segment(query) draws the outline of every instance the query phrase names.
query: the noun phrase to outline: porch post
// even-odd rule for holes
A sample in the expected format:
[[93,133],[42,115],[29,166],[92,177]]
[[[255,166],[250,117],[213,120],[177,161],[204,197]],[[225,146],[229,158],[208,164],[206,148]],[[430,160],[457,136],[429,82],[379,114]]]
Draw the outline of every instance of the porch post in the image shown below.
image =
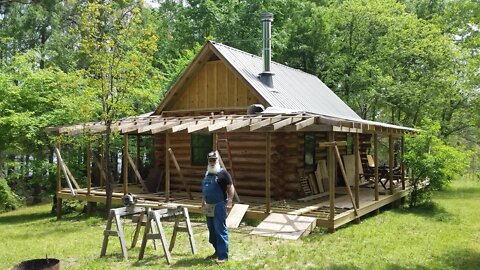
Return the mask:
[[374,136],[374,179],[375,185],[374,183],[375,191],[374,189],[375,197],[375,201],[378,201],[379,199],[379,195],[378,184],[379,180],[378,161],[378,134],[375,133]]
[[265,159],[266,163],[265,170],[265,178],[266,184],[265,188],[266,188],[265,192],[266,200],[266,213],[270,213],[270,199],[271,173],[271,169],[270,171],[271,165],[271,157],[270,159],[271,153],[271,133],[266,132],[266,155]]
[[[61,219],[61,218],[62,212],[61,214],[62,206],[62,199],[58,197],[61,190],[61,175],[60,160],[58,156],[56,158],[57,163],[56,180],[56,197],[55,195],[56,201],[56,212],[57,220]],[[59,150],[60,152],[61,146],[58,137],[56,139],[56,146]]]
[[104,176],[106,177],[100,177],[100,186],[103,187],[105,186],[105,182],[108,176],[107,177],[108,172],[106,171],[105,164],[105,158],[104,158],[106,154],[105,145],[104,139],[102,134],[101,141],[101,147],[100,166],[101,166],[100,170],[104,172]]
[[[329,188],[329,192],[330,212],[329,217],[330,225],[331,227],[329,228],[331,232],[335,231],[334,225],[335,209],[335,171],[334,173],[335,167],[334,147],[333,144],[328,147],[328,170]],[[329,132],[328,135],[329,142],[333,142],[334,140],[334,132]]]
[[404,134],[402,134],[401,141],[401,174],[402,190],[404,190],[406,189],[405,182],[405,168],[403,160],[405,153],[405,139]]
[[128,154],[129,156],[128,149],[128,134],[124,134],[123,137],[123,154],[122,159],[123,179],[123,188],[124,194],[127,194],[128,192]]
[[[138,133],[136,136],[136,157],[135,164],[137,169],[140,170],[140,140],[140,136]],[[139,181],[139,180],[136,176],[135,178],[135,183],[138,183]]]
[[354,146],[354,151],[355,173],[355,203],[358,209],[360,207],[359,202],[359,196],[360,190],[359,192],[360,176],[360,170],[359,165],[360,161],[359,144],[359,137],[358,133],[355,133],[353,138]]
[[165,133],[165,201],[168,202],[170,198],[170,166],[169,168],[170,159],[168,150],[170,147],[170,135],[169,133]]
[[389,137],[389,186],[390,194],[393,195],[393,178],[394,160],[394,140],[393,135],[390,134]]
[[87,185],[87,195],[90,195],[91,191],[91,145],[90,138],[89,136],[87,140],[86,163],[86,167]]

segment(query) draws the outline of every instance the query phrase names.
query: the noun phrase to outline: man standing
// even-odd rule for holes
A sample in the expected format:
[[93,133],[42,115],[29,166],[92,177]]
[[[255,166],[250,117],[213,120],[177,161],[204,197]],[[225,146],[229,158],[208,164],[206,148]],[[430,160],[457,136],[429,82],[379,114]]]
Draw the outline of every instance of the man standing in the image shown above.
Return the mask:
[[215,253],[207,258],[211,259],[216,258],[216,263],[225,263],[228,259],[228,247],[229,243],[228,238],[228,229],[226,225],[227,209],[231,209],[234,192],[234,188],[230,174],[225,170],[220,167],[216,152],[210,152],[207,157],[208,159],[208,165],[206,173],[202,183],[202,190],[203,194],[202,207],[204,214],[206,215],[207,225],[209,232],[209,241],[213,246],[215,250]]

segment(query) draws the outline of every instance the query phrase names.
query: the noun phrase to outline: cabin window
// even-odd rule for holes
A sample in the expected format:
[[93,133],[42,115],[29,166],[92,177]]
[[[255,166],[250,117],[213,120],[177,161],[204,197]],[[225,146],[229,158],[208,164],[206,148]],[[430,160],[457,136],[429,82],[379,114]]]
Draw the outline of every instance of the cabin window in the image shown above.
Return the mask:
[[191,134],[191,165],[201,165],[205,166],[208,164],[207,159],[207,154],[213,150],[213,134],[197,134],[193,133],[195,134]]
[[315,148],[316,140],[314,134],[305,134],[304,139],[304,163],[305,169],[309,169],[314,170],[315,160]]

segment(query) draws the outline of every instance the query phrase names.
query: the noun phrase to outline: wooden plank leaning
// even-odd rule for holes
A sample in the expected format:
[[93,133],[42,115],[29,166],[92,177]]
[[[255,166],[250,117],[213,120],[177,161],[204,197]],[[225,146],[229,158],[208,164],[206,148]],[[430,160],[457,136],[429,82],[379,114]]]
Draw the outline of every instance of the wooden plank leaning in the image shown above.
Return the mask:
[[180,179],[185,189],[188,194],[189,198],[193,200],[193,197],[191,193],[190,189],[185,180],[182,172],[179,165],[177,160],[171,148],[168,148],[168,151],[177,170],[180,176]]
[[145,183],[138,170],[135,164],[135,163],[128,152],[126,154],[131,167],[134,171],[135,174],[141,185],[143,190],[147,192],[148,192],[148,190]]
[[336,158],[340,168],[346,187],[349,196],[355,213],[358,217],[357,207],[354,200],[347,178],[345,170],[340,154],[338,147],[338,145],[342,145],[340,146],[346,145],[346,141],[342,141],[336,142],[338,141],[334,141],[332,142],[320,142],[318,146],[323,147],[334,146]]
[[60,152],[56,146],[54,149],[54,150],[57,156],[57,162],[59,162],[61,168],[64,173],[65,177],[67,181],[67,183],[72,194],[73,195],[75,196],[76,195],[71,182],[68,174],[67,171],[65,163],[64,163],[62,158]]

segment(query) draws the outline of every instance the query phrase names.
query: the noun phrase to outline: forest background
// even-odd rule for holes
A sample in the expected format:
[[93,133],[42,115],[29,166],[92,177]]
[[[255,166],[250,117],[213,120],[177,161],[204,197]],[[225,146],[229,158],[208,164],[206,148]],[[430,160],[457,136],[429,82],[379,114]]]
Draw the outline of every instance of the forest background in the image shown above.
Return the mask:
[[[426,123],[436,123],[440,140],[460,150],[471,149],[470,166],[464,173],[479,178],[480,138],[480,2],[475,0],[219,0],[109,1],[0,0],[0,177],[1,211],[17,207],[20,202],[37,202],[54,193],[56,167],[53,138],[45,131],[47,127],[98,121],[110,121],[153,111],[162,99],[169,88],[206,40],[213,40],[258,55],[262,52],[260,13],[267,11],[274,13],[272,36],[273,60],[318,76],[324,82],[363,118],[411,127],[421,127]],[[63,137],[69,144],[65,158],[74,175],[85,175],[85,142]],[[118,159],[121,145],[114,133],[110,152],[113,165]],[[144,168],[148,167],[146,156]]]

